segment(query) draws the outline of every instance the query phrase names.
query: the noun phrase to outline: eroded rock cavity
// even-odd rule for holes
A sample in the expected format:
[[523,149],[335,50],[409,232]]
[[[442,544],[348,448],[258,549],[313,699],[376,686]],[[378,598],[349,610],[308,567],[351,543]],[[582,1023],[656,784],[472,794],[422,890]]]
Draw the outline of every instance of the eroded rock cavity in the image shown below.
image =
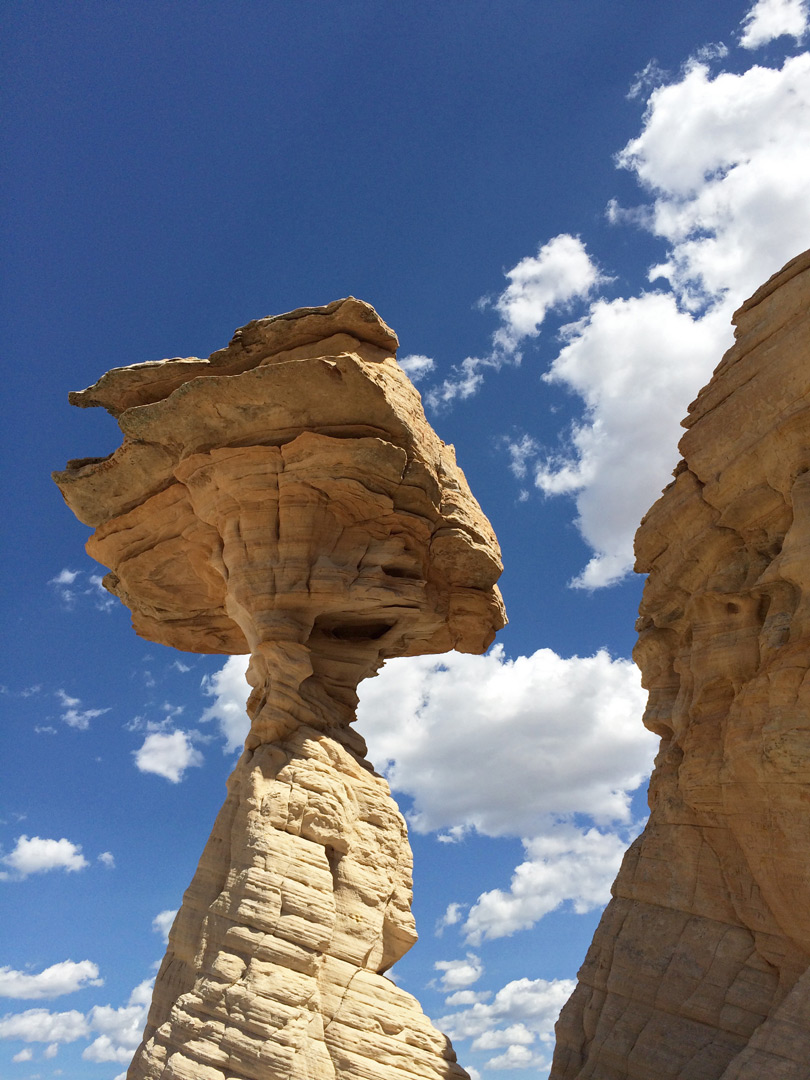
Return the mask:
[[390,657],[457,650],[482,653],[506,619],[495,583],[501,571],[499,545],[448,448],[425,420],[419,396],[394,359],[398,339],[367,304],[350,299],[250,323],[209,360],[178,359],[111,370],[90,389],[70,395],[73,405],[102,405],[120,420],[124,443],[110,458],[75,460],[54,477],[73,512],[96,531],[88,543],[89,554],[110,568],[105,586],[131,608],[135,630],[149,640],[201,653],[250,653],[250,732],[224,804],[172,929],[141,1045],[127,1074],[129,1080],[451,1080],[466,1078],[447,1039],[433,1028],[415,1000],[382,975],[417,940],[411,910],[411,856],[405,825],[385,782],[365,760],[365,743],[353,729],[357,684]]
[[810,318],[810,253],[804,253],[771,279],[735,314],[736,342],[690,408],[676,477],[643,521],[636,538],[637,571],[650,573],[642,599],[635,656],[650,694],[644,723],[662,738],[650,787],[650,823],[628,852],[573,994],[559,1020],[552,1080],[808,1080],[810,1076]]

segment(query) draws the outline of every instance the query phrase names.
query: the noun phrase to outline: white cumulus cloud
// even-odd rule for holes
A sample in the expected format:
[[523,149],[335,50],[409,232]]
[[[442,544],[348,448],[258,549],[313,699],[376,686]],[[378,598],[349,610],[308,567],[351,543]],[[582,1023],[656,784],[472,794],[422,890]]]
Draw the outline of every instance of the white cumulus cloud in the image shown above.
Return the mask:
[[530,980],[525,978],[510,982],[500,989],[490,1003],[476,1002],[468,1008],[442,1016],[435,1023],[454,1040],[473,1039],[472,1048],[476,1050],[504,1049],[504,1053],[488,1061],[486,1068],[546,1067],[553,1039],[553,1026],[563,1004],[574,990],[573,980]]
[[434,968],[442,973],[439,979],[439,986],[443,991],[450,992],[463,989],[469,986],[480,978],[484,969],[479,957],[469,951],[463,959],[447,961],[438,961],[434,962]]
[[26,1042],[59,1043],[68,1043],[87,1036],[90,1029],[84,1014],[77,1010],[55,1013],[43,1008],[35,1008],[19,1013],[6,1015],[0,1018],[0,1038],[18,1039]]
[[509,892],[496,889],[483,893],[471,909],[464,924],[465,937],[471,944],[478,945],[482,940],[500,938],[530,927],[566,900],[572,900],[575,912],[581,913],[603,906],[610,899],[610,886],[616,876],[627,845],[627,836],[594,829],[580,829],[570,825],[557,824],[545,834],[523,841],[528,858],[515,869]]
[[467,1006],[485,1001],[492,996],[492,991],[487,991],[458,990],[448,995],[445,999],[445,1005],[449,1007],[463,1006]]
[[435,368],[435,363],[433,359],[424,355],[416,354],[412,354],[398,359],[398,362],[412,381],[416,383],[426,377]]
[[[686,409],[731,339],[727,311],[715,312],[697,320],[681,310],[671,293],[653,292],[629,299],[595,301],[586,317],[565,328],[566,344],[543,379],[565,386],[580,395],[586,409],[583,418],[573,426],[565,450],[539,459],[533,468],[535,484],[546,494],[575,494],[579,530],[595,554],[573,584],[590,589],[608,585],[622,578],[632,567],[634,534],[643,514],[658,498],[678,459],[677,446]],[[520,478],[525,474],[529,457],[539,449],[523,440],[512,447],[513,469]]]
[[[635,665],[600,652],[591,657],[563,658],[547,649],[509,661],[498,645],[485,657],[456,654],[389,661],[377,677],[361,684],[358,724],[369,746],[371,760],[384,771],[393,788],[413,798],[409,821],[420,832],[448,829],[453,839],[472,829],[490,836],[520,836],[527,857],[515,870],[509,888],[482,893],[463,918],[464,905],[454,900],[437,926],[437,933],[463,921],[462,934],[471,945],[529,928],[544,916],[567,902],[579,913],[605,904],[626,846],[639,827],[631,817],[631,794],[649,774],[658,740],[641,723],[645,699]],[[574,815],[583,815],[601,826],[571,823]]]
[[595,556],[572,584],[592,588],[610,585],[632,569],[632,538],[640,518],[658,496],[676,462],[680,420],[732,340],[730,321],[734,309],[786,262],[810,243],[810,206],[806,180],[810,170],[810,54],[804,53],[775,68],[754,66],[738,75],[724,70],[714,76],[708,63],[691,60],[677,80],[660,84],[650,93],[641,133],[617,154],[617,166],[633,172],[651,202],[628,212],[611,203],[608,217],[619,225],[629,220],[666,242],[666,259],[650,269],[650,280],[662,287],[630,297],[592,301],[584,317],[562,329],[564,346],[544,378],[574,391],[584,403],[581,418],[573,424],[563,450],[544,454],[529,435],[510,444],[513,471],[522,479],[533,457],[535,482],[546,494],[574,494],[578,525]]
[[205,710],[201,718],[201,722],[216,721],[225,742],[225,753],[241,749],[250,727],[250,722],[246,712],[246,702],[250,690],[245,677],[247,658],[243,656],[233,656],[228,658],[223,667],[212,675],[203,677],[202,684],[204,693],[214,699],[213,703]]
[[792,36],[799,42],[808,30],[808,8],[806,0],[758,0],[743,19],[743,32],[740,39],[740,45],[747,49],[756,49],[782,36]]
[[[81,1054],[85,1060],[96,1062],[129,1062],[140,1043],[151,996],[153,980],[146,980],[134,988],[126,1006],[117,1008],[107,1005],[93,1007],[86,1015],[79,1011],[53,1012],[43,1008],[30,1009],[20,1013],[6,1015],[0,1018],[0,1039],[13,1039],[47,1044],[42,1057],[49,1059],[56,1056],[59,1046],[79,1040],[93,1039]],[[33,1054],[18,1056],[14,1060],[32,1060]],[[100,981],[87,984],[99,985]]]
[[540,1069],[547,1068],[549,1064],[548,1053],[539,1053],[521,1044],[513,1044],[508,1046],[505,1052],[488,1060],[485,1068],[492,1069],[525,1069],[529,1068]]
[[502,1028],[485,1031],[472,1042],[471,1049],[476,1050],[491,1050],[506,1047],[528,1045],[535,1041],[536,1035],[525,1024],[519,1023]]
[[440,657],[420,657],[389,661],[377,677],[361,683],[357,725],[368,742],[371,762],[385,771],[392,787],[414,798],[411,825],[421,832],[463,826],[491,836],[533,836],[550,818],[583,813],[602,823],[630,823],[630,795],[649,773],[657,740],[640,724],[645,700],[636,666],[601,651],[594,656],[563,658],[547,648],[511,661],[497,645],[484,657],[450,653]]
[[[810,54],[805,51],[771,67],[755,64],[740,72],[722,68],[730,52],[724,44],[709,44],[697,50],[674,76],[650,62],[635,82],[630,95],[646,105],[638,134],[615,154],[615,165],[633,175],[643,195],[641,205],[625,208],[611,198],[606,218],[615,226],[642,230],[662,242],[662,258],[648,270],[648,286],[613,299],[597,295],[611,279],[588,252],[584,238],[561,232],[507,271],[508,285],[499,296],[481,304],[496,310],[501,319],[486,353],[465,358],[444,381],[429,388],[425,400],[435,408],[477,393],[487,371],[520,361],[522,344],[536,337],[548,315],[581,303],[583,315],[560,330],[563,346],[544,378],[574,392],[581,401],[580,414],[556,447],[541,446],[530,431],[506,441],[513,470],[521,481],[530,474],[543,494],[574,497],[577,525],[594,556],[571,584],[596,589],[621,580],[633,566],[632,538],[641,518],[669,481],[676,459],[681,419],[732,341],[732,312],[765,280],[810,244],[810,200],[807,195],[810,155]],[[746,16],[740,44],[748,50],[786,36],[802,41],[810,25],[808,0],[757,0]]]
[[[461,840],[471,829],[490,836],[517,836],[523,839],[526,858],[516,870],[509,891],[494,890],[482,895],[464,918],[465,904],[453,901],[437,924],[437,933],[464,921],[463,931],[471,943],[497,936],[498,917],[504,934],[526,927],[567,901],[582,912],[605,902],[622,854],[636,828],[630,809],[632,794],[649,774],[658,740],[640,723],[646,697],[635,665],[601,651],[591,657],[562,658],[547,648],[511,661],[497,645],[485,657],[458,654],[390,660],[375,678],[364,681],[359,689],[358,727],[368,743],[370,760],[385,773],[393,788],[412,797],[411,826],[421,832],[439,832],[438,839]],[[242,713],[247,690],[243,677],[245,657],[229,659],[220,704]],[[601,828],[571,825],[573,815],[589,816]]]
[[167,909],[158,913],[152,921],[152,929],[163,937],[164,942],[168,942],[168,935],[175,918],[178,909]]
[[70,993],[88,986],[102,986],[104,981],[100,978],[97,965],[88,960],[77,962],[69,960],[54,964],[35,975],[13,969],[7,966],[0,967],[0,997],[32,1000],[53,998]]
[[187,733],[181,730],[177,730],[171,733],[154,733],[147,736],[142,746],[134,752],[136,766],[140,771],[159,775],[174,783],[181,782],[187,768],[202,765],[203,755],[191,743]]
[[604,278],[588,254],[581,239],[568,234],[560,234],[540,247],[536,256],[525,257],[505,274],[510,283],[493,304],[501,317],[502,325],[495,333],[494,344],[507,352],[514,352],[525,338],[538,336],[541,325],[549,311],[565,307],[573,301],[587,296]]
[[679,81],[657,88],[650,96],[643,129],[617,156],[617,165],[634,173],[644,189],[652,196],[650,230],[670,245],[666,261],[650,272],[668,279],[679,302],[696,310],[731,293],[731,310],[810,241],[810,214],[804,180],[810,160],[810,141],[805,137],[810,115],[810,53],[786,59],[780,69],[755,66],[740,74],[720,71],[715,77],[706,63],[690,62]]
[[77,845],[64,838],[58,840],[22,835],[17,840],[15,848],[8,854],[0,858],[0,862],[11,868],[17,878],[24,878],[32,874],[45,872],[56,869],[62,869],[68,872],[78,871],[90,865],[82,853],[81,845]]
[[83,1059],[95,1062],[129,1062],[140,1044],[151,998],[152,980],[145,980],[132,991],[127,1005],[123,1007],[97,1006],[89,1011],[87,1018],[90,1031],[99,1033],[95,1040],[81,1054]]
[[489,352],[479,357],[468,357],[453,368],[452,375],[427,393],[426,402],[437,409],[457,398],[467,398],[479,389],[487,369],[499,370],[505,363],[521,363],[520,345],[527,338],[537,338],[542,324],[549,312],[566,309],[574,300],[586,298],[605,278],[587,252],[581,238],[563,232],[540,246],[536,255],[523,258],[505,275],[509,282],[505,290],[493,300],[482,300],[481,306],[494,306],[501,318],[501,324],[493,335]]

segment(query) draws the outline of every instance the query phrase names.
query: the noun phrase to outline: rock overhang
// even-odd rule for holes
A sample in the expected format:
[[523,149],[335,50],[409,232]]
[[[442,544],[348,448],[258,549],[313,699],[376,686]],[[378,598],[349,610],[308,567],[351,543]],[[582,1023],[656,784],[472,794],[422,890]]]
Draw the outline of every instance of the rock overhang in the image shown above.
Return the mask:
[[[53,476],[73,512],[97,531],[88,543],[88,553],[112,569],[104,583],[132,609],[135,628],[142,636],[190,651],[233,653],[250,651],[244,630],[226,609],[227,575],[215,570],[224,543],[216,522],[199,517],[202,476],[240,466],[265,478],[248,514],[261,517],[270,533],[308,502],[319,506],[320,529],[354,531],[356,552],[340,555],[331,567],[332,603],[323,602],[328,590],[312,571],[297,583],[273,583],[273,606],[301,622],[307,608],[319,633],[352,634],[352,627],[365,626],[379,644],[379,657],[457,649],[482,652],[506,619],[495,583],[502,569],[497,541],[455,461],[453,448],[442,443],[426,420],[419,395],[395,360],[398,339],[369,304],[350,297],[319,308],[305,308],[250,323],[207,360],[177,359],[111,370],[89,389],[71,394],[74,405],[106,407],[117,418],[125,439],[107,459],[77,459]],[[279,561],[296,564],[291,550],[276,538],[276,554],[263,553],[253,569],[274,581]],[[338,613],[358,603],[361,609],[341,623]],[[377,534],[363,551],[363,530]]]

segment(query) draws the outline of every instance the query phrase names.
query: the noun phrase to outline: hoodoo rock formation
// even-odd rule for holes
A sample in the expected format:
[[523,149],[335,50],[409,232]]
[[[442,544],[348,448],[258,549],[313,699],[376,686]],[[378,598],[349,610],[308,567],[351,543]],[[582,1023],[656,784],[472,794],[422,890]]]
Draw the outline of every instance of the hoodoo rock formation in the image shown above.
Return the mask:
[[636,536],[637,570],[649,573],[640,610],[636,658],[650,694],[644,723],[662,738],[650,787],[648,826],[627,853],[577,985],[558,1022],[552,1080],[804,1080],[810,1079],[810,251],[771,278],[735,315],[736,341],[688,412],[675,479],[646,516]]
[[411,910],[411,856],[405,826],[384,780],[366,763],[364,741],[352,728],[358,683],[389,657],[457,650],[482,653],[506,619],[495,582],[502,571],[497,541],[453,457],[426,422],[419,396],[394,358],[398,339],[369,306],[351,298],[250,323],[208,360],[178,359],[111,370],[90,389],[70,395],[74,405],[102,405],[120,420],[124,444],[108,458],[75,460],[54,477],[76,516],[95,529],[87,551],[111,570],[104,584],[132,610],[134,628],[145,638],[193,652],[250,654],[250,734],[228,786],[228,794],[171,932],[142,1043],[128,1072],[128,1080],[462,1080],[449,1040],[434,1029],[415,1000],[382,975],[416,940]]

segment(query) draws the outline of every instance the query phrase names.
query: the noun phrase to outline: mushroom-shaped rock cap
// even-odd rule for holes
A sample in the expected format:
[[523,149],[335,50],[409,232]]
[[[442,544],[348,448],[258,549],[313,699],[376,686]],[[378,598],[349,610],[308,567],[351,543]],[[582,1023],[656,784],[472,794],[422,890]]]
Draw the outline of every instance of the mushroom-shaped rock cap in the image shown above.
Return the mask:
[[76,459],[54,477],[70,508],[96,531],[88,543],[88,553],[111,569],[104,583],[132,609],[135,630],[145,638],[190,651],[232,653],[254,651],[267,640],[345,643],[380,658],[447,650],[482,652],[506,620],[496,582],[502,568],[497,540],[455,461],[453,448],[443,444],[426,421],[419,395],[394,358],[398,338],[367,303],[351,298],[252,322],[236,333],[229,346],[206,359],[175,359],[114,369],[87,390],[69,395],[74,405],[101,405],[118,418],[125,440],[107,459]]
[[162,400],[185,381],[210,375],[233,375],[285,356],[286,352],[342,335],[373,345],[387,352],[396,352],[398,337],[382,320],[371,305],[350,296],[320,307],[308,307],[254,321],[237,330],[228,346],[212,354],[208,359],[176,358],[111,369],[88,389],[69,393],[70,403],[82,407],[102,406],[117,418],[126,409]]

